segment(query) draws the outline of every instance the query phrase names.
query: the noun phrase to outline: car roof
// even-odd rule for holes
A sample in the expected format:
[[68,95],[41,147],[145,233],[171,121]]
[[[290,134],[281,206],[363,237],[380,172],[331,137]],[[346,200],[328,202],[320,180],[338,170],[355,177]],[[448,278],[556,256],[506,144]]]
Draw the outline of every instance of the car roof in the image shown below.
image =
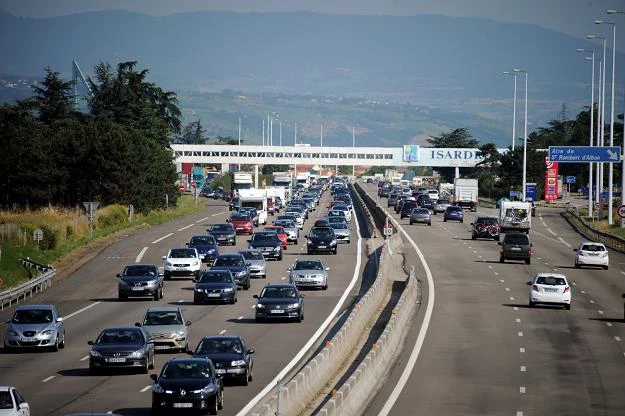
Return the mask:
[[566,276],[564,274],[548,272],[538,272],[534,277],[534,278],[541,277],[552,277],[565,278],[566,280]]
[[53,309],[55,305],[49,304],[30,304],[28,305],[21,305],[16,308],[16,310],[22,310],[41,309]]
[[238,257],[242,255],[238,252],[233,252],[235,253],[224,253],[219,255],[218,257]]
[[155,306],[154,307],[150,307],[146,310],[149,312],[160,311],[179,311],[180,309],[180,307],[176,306]]
[[606,247],[605,244],[599,242],[589,241],[584,241],[579,244],[580,248],[582,245],[591,244]]
[[201,340],[209,339],[230,340],[237,340],[242,339],[242,337],[237,335],[205,335],[207,336],[203,336]]

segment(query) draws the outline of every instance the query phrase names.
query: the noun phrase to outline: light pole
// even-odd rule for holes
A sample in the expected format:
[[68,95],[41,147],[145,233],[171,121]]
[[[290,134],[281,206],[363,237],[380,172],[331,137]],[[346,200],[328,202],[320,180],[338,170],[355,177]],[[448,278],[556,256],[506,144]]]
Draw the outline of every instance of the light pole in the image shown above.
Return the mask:
[[524,130],[523,157],[523,169],[522,192],[522,201],[525,202],[526,200],[526,185],[527,165],[526,161],[527,157],[527,117],[528,95],[528,73],[526,70],[516,69],[516,68],[512,71],[518,73],[523,73],[525,76],[525,95],[524,118]]
[[[352,127],[352,138],[353,146],[354,150],[355,151],[355,127]],[[353,164],[352,175],[353,176],[355,177],[355,164]],[[354,153],[354,157],[355,156],[355,152]]]
[[[595,24],[603,24],[612,25],[613,31],[613,43],[612,47],[613,51],[612,58],[612,69],[611,92],[611,108],[610,131],[610,146],[613,146],[614,130],[614,95],[615,71],[616,29],[616,24],[614,23],[601,20],[595,20]],[[609,162],[609,198],[608,224],[613,225],[613,164]],[[605,68],[604,73],[605,75]]]
[[513,106],[513,116],[512,139],[512,150],[513,152],[515,148],[516,126],[516,112],[517,90],[517,73],[508,71],[504,71],[503,74],[513,76],[514,78],[514,83]]
[[[592,59],[591,94],[590,119],[590,146],[593,147],[594,119],[594,81],[595,55],[594,50],[591,50],[580,48],[576,50],[581,53],[584,52],[591,53],[592,57],[593,58],[585,57],[585,59]],[[593,199],[592,195],[593,181],[593,164],[591,161],[589,164],[588,207],[588,214],[591,218],[593,215]]]
[[[587,35],[587,39],[599,39],[603,40],[603,53],[601,78],[600,91],[601,89],[600,104],[601,111],[599,116],[600,130],[600,134],[597,139],[597,142],[600,143],[600,146],[604,146],[605,111],[605,87],[606,59],[606,37],[595,35]],[[601,200],[598,202],[602,203],[604,179],[603,172],[603,163],[599,163],[600,168],[599,173],[598,182],[601,188],[600,195]],[[611,206],[608,214],[611,216]],[[611,195],[611,189],[609,193]]]

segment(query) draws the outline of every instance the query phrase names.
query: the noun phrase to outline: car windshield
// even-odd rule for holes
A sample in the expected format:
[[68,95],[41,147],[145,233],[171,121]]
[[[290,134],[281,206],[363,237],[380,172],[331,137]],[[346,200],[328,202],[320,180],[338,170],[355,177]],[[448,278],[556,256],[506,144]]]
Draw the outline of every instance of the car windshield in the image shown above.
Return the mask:
[[478,224],[485,224],[487,225],[498,224],[498,219],[496,218],[477,218],[475,223]]
[[260,251],[242,251],[241,254],[246,260],[262,260],[265,258],[264,257]]
[[210,271],[208,272],[204,272],[199,279],[199,283],[228,283],[232,281],[230,273],[226,272],[220,272]]
[[276,239],[277,237],[277,233],[273,232],[267,232],[265,233],[255,233],[252,238],[252,241],[256,242],[263,241],[271,241]]
[[297,261],[294,266],[292,270],[322,270],[324,269],[322,263],[319,261]]
[[12,318],[12,322],[16,324],[36,324],[51,323],[53,319],[53,315],[51,309],[30,309],[26,310],[17,310]]
[[582,246],[581,250],[585,251],[596,252],[601,252],[606,251],[605,247],[601,245],[591,244],[586,244]]
[[275,224],[287,228],[295,228],[295,223],[294,225],[293,221],[279,220],[281,221],[276,221]]
[[215,245],[216,243],[214,237],[210,235],[205,235],[207,236],[196,236],[192,237],[189,244],[192,245]]
[[260,297],[263,298],[296,298],[296,292],[293,288],[287,287],[288,288],[282,287],[268,287],[263,290]]
[[109,330],[105,330],[101,333],[96,342],[98,344],[135,344],[140,345],[144,343],[144,339],[142,334],[140,330],[136,329],[113,329]]
[[328,227],[324,227],[326,228],[312,228],[310,231],[310,236],[315,237],[319,237],[324,238],[333,237],[334,235],[333,229]]
[[328,217],[343,217],[345,216],[345,212],[340,210],[332,210],[328,212]]
[[176,311],[148,311],[144,319],[143,324],[148,326],[157,325],[179,325],[183,324],[181,315]]
[[243,257],[235,256],[219,256],[215,261],[213,267],[218,266],[244,266],[244,262],[242,258]]
[[237,339],[219,338],[206,338],[201,341],[196,350],[196,354],[217,354],[221,353],[230,354],[228,353],[243,354],[243,346],[241,342]]
[[13,403],[9,391],[0,391],[0,409],[13,409]]
[[461,212],[463,211],[461,207],[453,206],[447,208],[449,212]]
[[437,205],[446,205],[450,204],[450,201],[447,199],[439,199],[437,203],[439,204]]
[[335,217],[329,217],[327,220],[330,224],[335,223],[346,223],[346,221],[344,217],[342,216],[337,216]]
[[552,285],[566,285],[566,283],[565,279],[561,277],[551,276],[539,276],[536,281],[537,284]]
[[336,230],[344,230],[349,228],[345,222],[334,222],[330,224],[330,228],[331,227]]
[[162,371],[161,376],[162,378],[178,379],[182,378],[187,379],[194,379],[211,378],[211,372],[208,363],[204,362],[186,362],[174,361],[166,364]]
[[146,265],[131,265],[126,267],[123,274],[127,276],[156,276],[158,271],[154,266]]
[[279,234],[284,234],[285,232],[283,228],[281,227],[269,227],[265,229],[274,231]]
[[348,211],[349,209],[350,208],[346,205],[342,204],[337,204],[333,206],[333,209],[337,210]]
[[412,214],[429,214],[429,210],[428,209],[420,208],[415,208],[412,212]]
[[193,249],[172,249],[169,254],[169,258],[195,258],[196,256],[196,251]]
[[505,238],[505,242],[509,244],[525,245],[529,244],[529,239],[526,235],[520,234],[506,234]]
[[232,231],[232,226],[229,224],[216,224],[212,226],[211,231],[221,231],[223,232]]
[[244,213],[245,214],[233,214],[230,219],[232,220],[230,221],[250,221],[250,216]]

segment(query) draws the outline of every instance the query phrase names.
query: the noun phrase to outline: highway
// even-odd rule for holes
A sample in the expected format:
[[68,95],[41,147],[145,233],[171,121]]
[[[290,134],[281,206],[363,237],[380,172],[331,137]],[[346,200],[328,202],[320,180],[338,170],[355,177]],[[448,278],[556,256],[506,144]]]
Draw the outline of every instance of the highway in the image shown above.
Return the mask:
[[[574,249],[582,239],[560,216],[558,209],[538,209],[530,234],[534,252],[531,265],[510,261],[500,264],[498,242],[491,240],[471,240],[470,223],[479,214],[497,215],[497,210],[479,207],[478,213],[465,213],[464,223],[443,222],[441,214],[434,216],[432,226],[408,225],[408,218],[399,222],[423,254],[435,287],[428,287],[424,265],[415,254],[409,258],[425,288],[421,306],[407,339],[405,349],[367,411],[366,415],[508,415],[517,416],[540,415],[625,415],[625,325],[621,293],[625,291],[625,255],[610,251],[610,269],[574,269]],[[573,284],[571,311],[553,307],[528,308],[528,281],[536,272],[552,271],[565,274]],[[422,346],[417,345],[417,337],[423,325],[426,307],[434,292],[433,311]],[[376,185],[366,184],[366,189],[375,200]],[[380,204],[386,209],[386,199],[380,198]],[[399,384],[405,371],[405,385]],[[410,356],[417,357],[412,368]],[[397,400],[388,401],[396,394]]]
[[[88,375],[89,340],[93,340],[104,327],[132,324],[140,320],[148,307],[155,305],[180,305],[187,320],[191,320],[189,345],[192,350],[203,336],[223,334],[241,335],[255,351],[254,379],[248,387],[227,385],[224,396],[225,407],[219,414],[234,415],[256,396],[293,359],[326,319],[354,278],[360,276],[367,261],[356,261],[366,250],[357,249],[362,243],[353,219],[351,244],[340,244],[338,255],[317,254],[330,268],[328,291],[305,290],[305,319],[302,323],[278,322],[258,324],[254,322],[254,296],[268,282],[283,282],[288,279],[286,270],[298,256],[305,255],[306,241],[303,237],[317,217],[324,211],[330,196],[326,191],[319,206],[310,216],[300,233],[299,246],[289,245],[282,261],[268,261],[268,276],[267,280],[253,279],[251,290],[239,292],[238,303],[233,305],[193,305],[192,279],[178,278],[165,282],[164,298],[157,302],[145,299],[135,299],[125,302],[117,301],[117,274],[126,264],[138,261],[163,265],[162,257],[171,247],[182,247],[193,235],[204,234],[211,224],[225,221],[229,214],[226,202],[207,200],[207,208],[198,213],[161,225],[139,231],[109,246],[73,274],[26,303],[53,303],[61,310],[67,331],[67,347],[57,352],[20,352],[13,354],[0,353],[0,384],[16,385],[31,405],[31,414],[57,416],[78,412],[113,412],[124,415],[150,415],[152,381],[148,375],[119,372],[94,376]],[[167,359],[185,354],[159,353],[156,358],[156,368],[149,373],[158,373]],[[239,235],[236,247],[220,247],[221,252],[231,252],[247,247],[248,236]],[[357,281],[343,306],[347,305],[360,288]],[[3,321],[11,317],[12,309],[5,309],[0,315]]]

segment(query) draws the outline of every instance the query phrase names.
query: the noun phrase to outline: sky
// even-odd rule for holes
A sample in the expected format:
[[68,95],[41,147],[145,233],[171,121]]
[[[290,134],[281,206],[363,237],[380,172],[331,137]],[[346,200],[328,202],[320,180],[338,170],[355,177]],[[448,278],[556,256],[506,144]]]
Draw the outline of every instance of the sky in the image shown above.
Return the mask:
[[[41,18],[90,11],[113,10],[127,10],[157,16],[185,12],[206,11],[261,12],[297,11],[308,11],[327,14],[404,15],[427,14],[437,14],[449,16],[490,18],[499,21],[534,24],[581,38],[588,34],[609,35],[611,31],[609,25],[594,25],[594,19],[611,20],[617,24],[617,33],[625,33],[625,14],[607,15],[606,10],[613,9],[625,12],[625,0],[620,0],[0,0],[0,10],[19,16]],[[617,50],[625,50],[625,36],[621,36],[622,42],[617,41]]]

